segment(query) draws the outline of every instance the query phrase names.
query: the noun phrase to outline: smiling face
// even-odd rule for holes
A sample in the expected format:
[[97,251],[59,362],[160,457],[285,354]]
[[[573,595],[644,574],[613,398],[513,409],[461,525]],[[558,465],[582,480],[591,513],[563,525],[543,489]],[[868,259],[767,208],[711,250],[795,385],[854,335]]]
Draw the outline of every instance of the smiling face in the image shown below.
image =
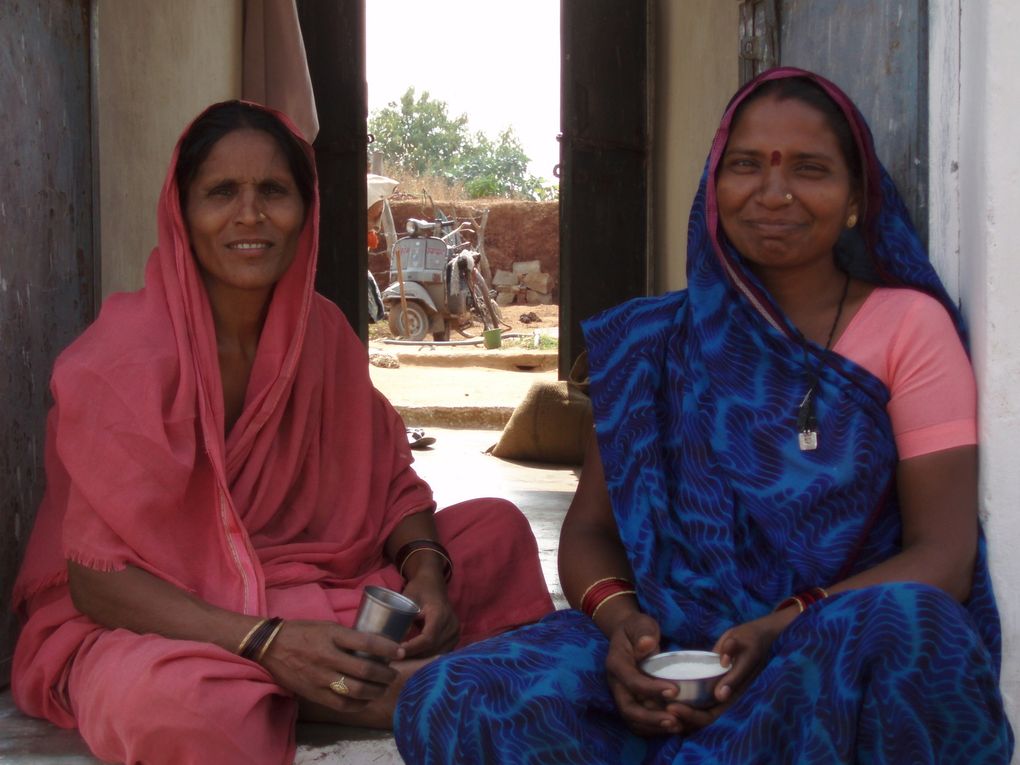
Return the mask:
[[857,194],[837,137],[821,112],[797,99],[767,96],[746,105],[733,127],[717,173],[716,188],[720,221],[727,237],[755,272],[796,268],[833,259],[833,248],[850,215],[859,215]]
[[211,297],[239,292],[262,293],[265,298],[293,262],[305,215],[304,204],[284,154],[272,136],[260,130],[238,129],[227,134],[212,147],[187,190],[185,218],[192,247]]

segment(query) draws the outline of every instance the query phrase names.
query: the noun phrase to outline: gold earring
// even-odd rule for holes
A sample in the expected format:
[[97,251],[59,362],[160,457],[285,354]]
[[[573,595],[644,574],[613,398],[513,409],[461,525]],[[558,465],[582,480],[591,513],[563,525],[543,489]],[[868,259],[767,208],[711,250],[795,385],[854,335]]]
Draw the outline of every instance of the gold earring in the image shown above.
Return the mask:
[[857,224],[858,220],[858,216],[855,214],[851,214],[848,218],[846,224],[847,228],[853,228]]

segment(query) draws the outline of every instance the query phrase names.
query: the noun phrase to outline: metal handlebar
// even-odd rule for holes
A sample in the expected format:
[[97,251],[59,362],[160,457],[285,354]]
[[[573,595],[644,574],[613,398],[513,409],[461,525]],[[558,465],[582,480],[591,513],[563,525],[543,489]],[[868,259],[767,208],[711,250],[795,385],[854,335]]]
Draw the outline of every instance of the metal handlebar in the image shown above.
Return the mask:
[[462,232],[474,233],[473,229],[470,228],[470,224],[466,221],[463,221],[454,229],[441,237],[444,241]]

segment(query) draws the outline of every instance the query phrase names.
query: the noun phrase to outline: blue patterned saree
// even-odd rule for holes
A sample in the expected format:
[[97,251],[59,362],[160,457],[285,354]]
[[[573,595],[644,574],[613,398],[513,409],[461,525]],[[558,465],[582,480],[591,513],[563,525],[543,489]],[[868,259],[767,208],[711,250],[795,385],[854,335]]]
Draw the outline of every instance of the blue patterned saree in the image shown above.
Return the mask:
[[[619,532],[633,570],[640,607],[660,623],[664,648],[710,648],[727,628],[761,617],[789,594],[841,581],[898,553],[901,530],[895,483],[897,460],[884,385],[863,368],[804,339],[720,234],[711,180],[727,140],[734,108],[768,79],[805,76],[821,86],[846,113],[863,160],[867,203],[859,242],[846,243],[843,268],[866,270],[871,281],[923,290],[940,300],[963,330],[960,317],[932,268],[891,181],[875,157],[867,125],[843,93],[822,78],[795,69],[770,70],[736,95],[722,120],[690,218],[687,291],[629,302],[585,322],[598,443]],[[570,610],[435,661],[409,680],[398,705],[395,734],[407,763],[961,763],[1009,763],[1014,740],[999,696],[1000,630],[981,540],[970,599],[962,606],[939,590],[920,584],[889,584],[833,595],[800,615],[777,639],[766,667],[717,721],[692,735],[641,738],[630,733],[617,715],[605,678],[606,639],[587,616]],[[797,440],[797,410],[805,392],[805,355],[817,368],[817,449],[802,452]]]

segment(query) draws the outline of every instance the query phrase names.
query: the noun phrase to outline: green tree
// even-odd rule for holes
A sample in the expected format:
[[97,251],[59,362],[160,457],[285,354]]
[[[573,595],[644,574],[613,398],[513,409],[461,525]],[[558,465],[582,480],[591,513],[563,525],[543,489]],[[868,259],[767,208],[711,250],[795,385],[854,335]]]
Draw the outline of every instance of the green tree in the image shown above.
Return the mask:
[[445,102],[431,99],[428,92],[424,91],[416,98],[414,87],[409,87],[398,102],[392,102],[369,118],[369,130],[375,137],[374,150],[382,151],[390,162],[394,163],[406,171],[420,175],[440,173],[456,164],[469,142],[466,114],[451,119]]
[[468,132],[468,115],[450,116],[445,102],[432,99],[426,90],[417,96],[414,87],[409,87],[398,102],[392,102],[369,117],[369,131],[376,137],[371,149],[383,152],[388,162],[415,176],[434,175],[461,182],[472,198],[488,196],[543,198],[547,195],[539,179],[527,172],[528,158],[512,128],[508,127],[495,141],[479,132],[473,135]]
[[458,169],[465,181],[465,187],[471,197],[492,196],[537,198],[541,187],[539,180],[527,172],[528,158],[512,128],[508,128],[499,135],[498,140],[493,141],[481,133],[476,134],[474,142],[463,155]]

